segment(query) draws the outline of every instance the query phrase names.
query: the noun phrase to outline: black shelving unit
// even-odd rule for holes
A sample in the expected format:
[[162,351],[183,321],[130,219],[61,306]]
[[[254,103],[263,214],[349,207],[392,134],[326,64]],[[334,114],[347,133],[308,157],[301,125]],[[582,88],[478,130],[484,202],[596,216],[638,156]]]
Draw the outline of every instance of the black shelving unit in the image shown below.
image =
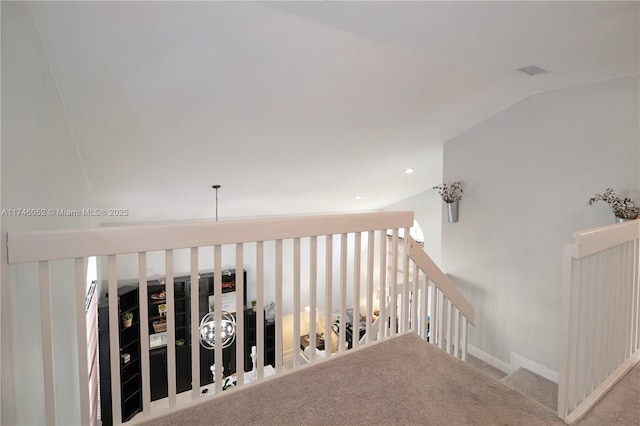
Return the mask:
[[[123,328],[118,318],[120,327],[119,334],[120,354],[129,354],[129,361],[125,363],[121,361],[122,422],[126,421],[142,410],[141,354],[140,339],[140,327],[148,327],[150,337],[163,331],[156,330],[153,323],[162,319],[159,310],[159,305],[166,304],[166,299],[156,297],[165,289],[165,280],[148,281],[146,295],[139,295],[138,287],[125,286],[118,289],[119,307],[119,315],[126,312],[133,312],[133,324],[128,328]],[[175,339],[185,341],[181,346],[176,345],[176,391],[180,393],[191,389],[191,350],[200,349],[200,371],[201,385],[211,384],[213,380],[210,367],[215,361],[214,351],[203,348],[198,340],[192,341],[190,326],[192,313],[190,307],[190,292],[196,290],[191,285],[190,276],[174,278],[174,306],[166,306],[167,310],[173,309],[175,317]],[[104,425],[112,425],[111,394],[111,381],[109,341],[108,305],[106,297],[99,303],[100,385],[102,408],[101,416]],[[175,340],[149,350],[151,392],[149,397],[154,401],[168,396],[167,357],[167,344],[176,344]],[[214,287],[214,276],[211,272],[201,274],[197,288],[199,304],[198,321],[209,311],[209,296],[213,295]],[[223,350],[223,364],[225,377],[236,372],[236,342]],[[223,292],[235,291],[236,270],[227,270],[222,273]],[[148,305],[148,317],[141,320],[139,314],[139,305],[142,301]],[[245,313],[245,321],[249,328],[253,327],[253,341],[255,341],[255,313],[252,321],[247,322]],[[244,296],[243,305],[246,306],[246,271],[244,271]],[[275,364],[275,352],[267,356],[270,363]],[[250,354],[250,345],[247,350],[246,355]]]
[[[173,309],[175,320],[175,341],[182,340],[184,344],[180,346],[176,345],[176,389],[178,393],[186,391],[191,389],[191,335],[189,331],[190,316],[189,311],[189,278],[185,277],[174,278],[174,307],[167,306],[167,309]],[[168,396],[167,358],[167,345],[150,349],[150,366],[151,400],[154,401]],[[157,296],[166,289],[164,280],[149,282],[147,299],[148,307],[148,327],[150,336],[160,333],[154,327],[154,323],[164,319],[159,312],[158,306],[166,303],[166,299],[162,299]],[[175,345],[176,341],[166,343]]]
[[[245,340],[244,372],[252,371],[253,364],[251,358],[251,347],[256,346],[257,338],[256,321],[257,317],[257,313],[250,309],[245,311]],[[264,325],[264,350],[263,354],[264,358],[264,365],[271,365],[275,367],[275,321],[267,322],[265,318]]]
[[[142,410],[141,359],[140,336],[139,296],[137,287],[126,286],[118,289],[118,310],[119,340],[121,399],[122,422],[126,422]],[[100,382],[101,410],[102,425],[113,425],[112,412],[112,395],[110,357],[109,322],[108,295],[99,301],[98,312],[99,346]],[[120,317],[127,312],[133,313],[133,320],[131,326],[125,328]],[[125,363],[125,356],[128,360]]]

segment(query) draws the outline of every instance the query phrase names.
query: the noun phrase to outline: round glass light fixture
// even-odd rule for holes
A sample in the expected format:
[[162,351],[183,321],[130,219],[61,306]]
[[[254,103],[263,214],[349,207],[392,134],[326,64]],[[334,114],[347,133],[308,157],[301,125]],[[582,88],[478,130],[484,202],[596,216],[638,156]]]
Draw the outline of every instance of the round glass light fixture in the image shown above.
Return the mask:
[[215,349],[216,337],[219,337],[219,342],[221,342],[223,348],[227,348],[235,341],[236,333],[236,323],[235,318],[230,312],[221,312],[221,328],[218,330],[219,336],[216,336],[215,313],[213,312],[208,312],[202,319],[200,323],[200,344],[207,349]]
[[407,174],[410,174],[414,172],[416,170],[413,168],[408,168],[403,171]]

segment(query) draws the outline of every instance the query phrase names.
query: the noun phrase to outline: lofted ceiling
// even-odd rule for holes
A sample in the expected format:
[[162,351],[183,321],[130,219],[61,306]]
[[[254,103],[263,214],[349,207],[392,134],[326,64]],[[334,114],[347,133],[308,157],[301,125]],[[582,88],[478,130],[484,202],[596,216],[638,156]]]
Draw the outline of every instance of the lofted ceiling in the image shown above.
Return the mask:
[[[220,184],[220,218],[308,213],[376,210],[410,197],[439,183],[437,156],[442,143],[526,97],[544,91],[639,73],[639,2],[142,2],[32,2],[31,7],[67,113],[97,206],[130,209],[129,221],[203,219],[215,215],[213,184]],[[534,64],[550,72],[532,78],[516,69]],[[412,175],[403,173],[408,166],[416,169]]]

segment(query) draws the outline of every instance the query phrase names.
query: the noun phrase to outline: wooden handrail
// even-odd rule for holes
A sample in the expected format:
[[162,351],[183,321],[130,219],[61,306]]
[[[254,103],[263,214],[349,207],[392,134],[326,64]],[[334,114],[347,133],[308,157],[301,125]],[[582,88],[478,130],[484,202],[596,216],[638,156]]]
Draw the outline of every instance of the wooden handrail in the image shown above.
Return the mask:
[[640,220],[634,220],[625,222],[578,231],[573,234],[574,239],[572,257],[576,259],[582,258],[618,245],[640,238]]
[[469,302],[455,286],[455,284],[449,279],[426,253],[420,245],[415,242],[410,236],[410,257],[427,276],[442,292],[460,311],[467,319],[471,324],[475,325],[475,311],[473,307]]
[[69,259],[92,256],[103,256],[164,250],[252,242],[367,231],[379,229],[405,228],[413,225],[413,211],[292,217],[161,225],[108,227],[93,229],[38,231],[8,233],[8,263],[17,263]]

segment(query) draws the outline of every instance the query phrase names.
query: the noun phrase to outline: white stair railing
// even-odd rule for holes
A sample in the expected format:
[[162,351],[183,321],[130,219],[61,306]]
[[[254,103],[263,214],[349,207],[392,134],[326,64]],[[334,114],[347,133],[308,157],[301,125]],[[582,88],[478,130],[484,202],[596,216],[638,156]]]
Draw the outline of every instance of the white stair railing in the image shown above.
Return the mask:
[[[431,342],[453,355],[464,359],[466,355],[467,323],[475,321],[473,308],[419,246],[411,239],[399,240],[399,228],[407,235],[413,222],[413,212],[383,212],[375,213],[152,226],[112,227],[79,230],[8,233],[8,260],[10,264],[37,263],[40,273],[39,283],[42,318],[42,357],[44,369],[44,400],[41,406],[46,424],[56,424],[56,402],[53,355],[52,330],[60,326],[53,323],[51,293],[56,286],[69,285],[51,274],[51,263],[60,260],[74,260],[76,271],[75,291],[84,295],[84,260],[91,256],[106,256],[108,294],[117,294],[119,257],[133,253],[138,259],[138,290],[141,300],[146,300],[149,252],[162,252],[165,262],[166,306],[175,306],[173,283],[178,275],[174,269],[178,253],[187,254],[190,271],[181,271],[195,283],[202,267],[198,254],[205,248],[214,248],[209,267],[214,270],[214,306],[222,306],[222,250],[226,245],[235,252],[235,270],[242,271],[248,261],[255,267],[247,284],[255,290],[258,313],[265,309],[265,291],[275,294],[276,314],[276,375],[284,370],[284,352],[294,350],[293,368],[299,367],[298,342],[303,333],[302,306],[309,306],[309,336],[322,331],[330,337],[332,313],[337,312],[340,318],[346,318],[347,309],[353,309],[355,322],[363,312],[369,337],[359,341],[356,326],[352,341],[354,348],[401,333],[415,332],[426,338],[426,312],[431,311]],[[163,404],[152,404],[150,398],[149,331],[140,320],[141,354],[142,411],[129,420],[133,422],[152,420],[182,407],[199,403],[206,399],[201,397],[199,342],[199,315],[191,315],[191,391],[179,393],[176,388],[176,349],[168,344],[167,357],[168,395]],[[102,401],[111,405],[114,424],[122,424],[118,309],[116,297],[109,300],[110,348],[112,401]],[[232,392],[244,385],[244,328],[239,318],[236,341],[237,387],[228,391]],[[256,315],[257,380],[264,378],[264,316]],[[404,255],[390,263],[391,276],[401,278],[387,283],[387,235],[393,233],[390,250],[397,254],[400,243],[404,245]],[[167,312],[167,341],[174,342],[176,314],[170,308]],[[88,388],[86,365],[79,365],[79,394],[84,394]],[[78,347],[86,352],[85,321],[78,321]],[[198,291],[191,291],[191,298],[187,303],[193,312],[199,312]],[[345,327],[340,327],[337,352],[346,351]],[[222,391],[222,380],[217,380],[209,389],[218,396]],[[243,312],[245,308],[242,293],[236,299],[236,312]],[[323,330],[316,330],[316,314],[326,318]],[[250,260],[244,248],[248,244],[254,244],[255,252]],[[89,424],[88,411],[83,406],[81,424]],[[374,313],[376,306],[383,321],[374,326]],[[214,348],[215,359],[222,359],[222,350],[219,345]],[[215,377],[222,377],[221,363],[215,363]],[[292,338],[293,347],[284,348],[285,337]],[[215,323],[221,324],[221,311],[215,310]],[[310,363],[317,362],[315,351],[310,351]],[[331,345],[326,345],[325,358],[332,353]],[[147,316],[143,301],[139,315]],[[243,291],[242,282],[237,282],[237,291]],[[283,311],[285,305],[292,306],[291,312]],[[266,267],[273,271],[273,275],[265,275]],[[287,315],[292,319],[288,324],[284,320]]]
[[564,261],[558,407],[558,414],[567,424],[573,424],[585,415],[640,359],[640,219],[627,222],[573,233],[575,242],[564,247]]
[[[395,234],[390,240],[391,269],[390,279],[402,275],[398,280],[387,283],[386,294],[390,295],[395,294],[395,298],[381,296],[381,300],[387,300],[387,304],[381,304],[378,316],[359,340],[361,344],[383,338],[394,333],[396,329],[403,331],[411,330],[456,358],[460,358],[466,361],[468,338],[468,323],[475,323],[475,312],[473,307],[448,278],[424,251],[423,247],[411,238],[402,242],[405,246],[403,251],[399,237]],[[398,264],[402,261],[404,265],[401,269]],[[399,251],[407,254],[398,256]],[[431,318],[427,326],[428,315]]]
[[[413,314],[416,330],[420,331],[420,335],[426,338],[426,329],[427,307],[430,307],[430,335],[429,342],[437,346],[457,358],[466,360],[468,340],[468,323],[475,324],[475,309],[450,280],[424,251],[422,247],[410,238],[410,248],[409,257],[414,264],[413,267],[423,273],[427,281],[421,279],[421,285],[414,289],[417,301]],[[419,310],[419,319],[414,318]],[[418,277],[417,270],[413,277]],[[414,283],[418,283],[417,278]],[[426,290],[430,287],[430,291]]]

